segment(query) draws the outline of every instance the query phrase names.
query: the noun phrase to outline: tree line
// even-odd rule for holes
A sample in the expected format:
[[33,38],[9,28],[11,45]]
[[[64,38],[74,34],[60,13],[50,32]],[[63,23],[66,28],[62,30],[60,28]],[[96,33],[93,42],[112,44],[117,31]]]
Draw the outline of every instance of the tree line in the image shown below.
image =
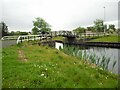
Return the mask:
[[0,38],[4,36],[8,36],[21,35],[28,35],[28,32],[15,31],[11,31],[11,32],[8,31],[8,27],[5,22],[1,22],[0,25]]
[[[14,31],[8,32],[8,26],[4,23],[6,22],[1,22],[0,25],[0,29],[1,37],[11,35],[9,36],[17,35],[21,35],[36,34],[45,34],[50,32],[51,30],[51,25],[46,22],[43,18],[37,17],[37,19],[36,17],[34,21],[33,19],[33,24],[32,33],[28,32],[30,33],[26,32],[16,31],[17,32]],[[94,21],[94,25],[90,27],[85,28],[80,26],[73,30],[73,31],[77,33],[77,34],[84,33],[87,31],[96,32],[104,32],[105,29],[105,32],[109,33],[118,32],[118,30],[116,29],[114,24],[110,24],[108,28],[107,27],[106,23],[105,25],[102,19],[97,19]]]
[[107,29],[107,25],[103,23],[103,20],[101,19],[97,19],[94,21],[94,25],[90,27],[85,28],[83,27],[78,27],[75,29],[73,31],[79,34],[80,33],[85,33],[86,31],[97,32],[104,32],[105,29],[105,33],[110,33],[117,32],[117,29],[116,29],[114,24],[110,24]]

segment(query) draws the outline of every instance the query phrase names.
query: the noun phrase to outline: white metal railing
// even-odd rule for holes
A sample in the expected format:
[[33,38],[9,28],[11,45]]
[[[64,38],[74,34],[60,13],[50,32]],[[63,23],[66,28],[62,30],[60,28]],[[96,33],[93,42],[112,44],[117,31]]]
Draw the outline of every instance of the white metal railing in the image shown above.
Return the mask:
[[17,39],[17,44],[23,42],[23,41],[36,40],[40,39],[40,36],[39,38],[40,35],[20,35]]
[[[69,33],[73,35],[78,35],[72,31],[68,31],[70,32],[66,31],[62,32],[64,31],[53,31],[51,32],[49,33],[51,34],[47,34],[43,36],[44,35],[27,35],[13,36],[5,36],[0,39],[3,40],[17,40],[17,44],[23,42],[24,41],[35,40],[47,38],[49,35],[53,37],[55,36],[62,35],[69,35]],[[91,36],[102,36],[105,34],[103,33],[82,33],[78,36],[80,37]]]
[[18,36],[5,36],[0,39],[2,40],[17,40]]

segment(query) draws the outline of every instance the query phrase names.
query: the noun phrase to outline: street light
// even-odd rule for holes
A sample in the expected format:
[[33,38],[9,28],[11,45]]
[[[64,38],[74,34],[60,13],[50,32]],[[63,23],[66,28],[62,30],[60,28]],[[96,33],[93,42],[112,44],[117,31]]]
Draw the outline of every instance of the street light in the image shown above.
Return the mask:
[[104,34],[105,32],[105,24],[104,26],[105,22],[105,6],[103,7],[104,9],[104,24],[103,22],[104,28]]

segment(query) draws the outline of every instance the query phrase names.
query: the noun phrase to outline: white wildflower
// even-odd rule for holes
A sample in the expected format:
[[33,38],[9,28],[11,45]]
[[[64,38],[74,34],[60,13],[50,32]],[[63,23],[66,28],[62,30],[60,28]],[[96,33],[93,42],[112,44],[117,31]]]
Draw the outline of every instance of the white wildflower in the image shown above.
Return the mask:
[[48,78],[46,76],[43,78]]
[[45,63],[44,66],[45,67],[46,67]]
[[100,68],[100,70],[103,70],[103,68]]
[[107,77],[104,78],[107,79]]
[[41,76],[44,76],[44,74],[41,74]]
[[34,67],[36,67],[36,64],[34,64]]
[[47,67],[45,70],[47,71]]

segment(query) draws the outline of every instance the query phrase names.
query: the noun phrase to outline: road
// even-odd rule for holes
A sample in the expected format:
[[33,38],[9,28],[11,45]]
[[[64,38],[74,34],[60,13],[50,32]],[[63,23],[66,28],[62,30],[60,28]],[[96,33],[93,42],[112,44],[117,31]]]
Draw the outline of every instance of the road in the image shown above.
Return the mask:
[[2,41],[2,48],[9,47],[7,46],[15,45],[16,44],[16,40],[4,40],[6,41]]

